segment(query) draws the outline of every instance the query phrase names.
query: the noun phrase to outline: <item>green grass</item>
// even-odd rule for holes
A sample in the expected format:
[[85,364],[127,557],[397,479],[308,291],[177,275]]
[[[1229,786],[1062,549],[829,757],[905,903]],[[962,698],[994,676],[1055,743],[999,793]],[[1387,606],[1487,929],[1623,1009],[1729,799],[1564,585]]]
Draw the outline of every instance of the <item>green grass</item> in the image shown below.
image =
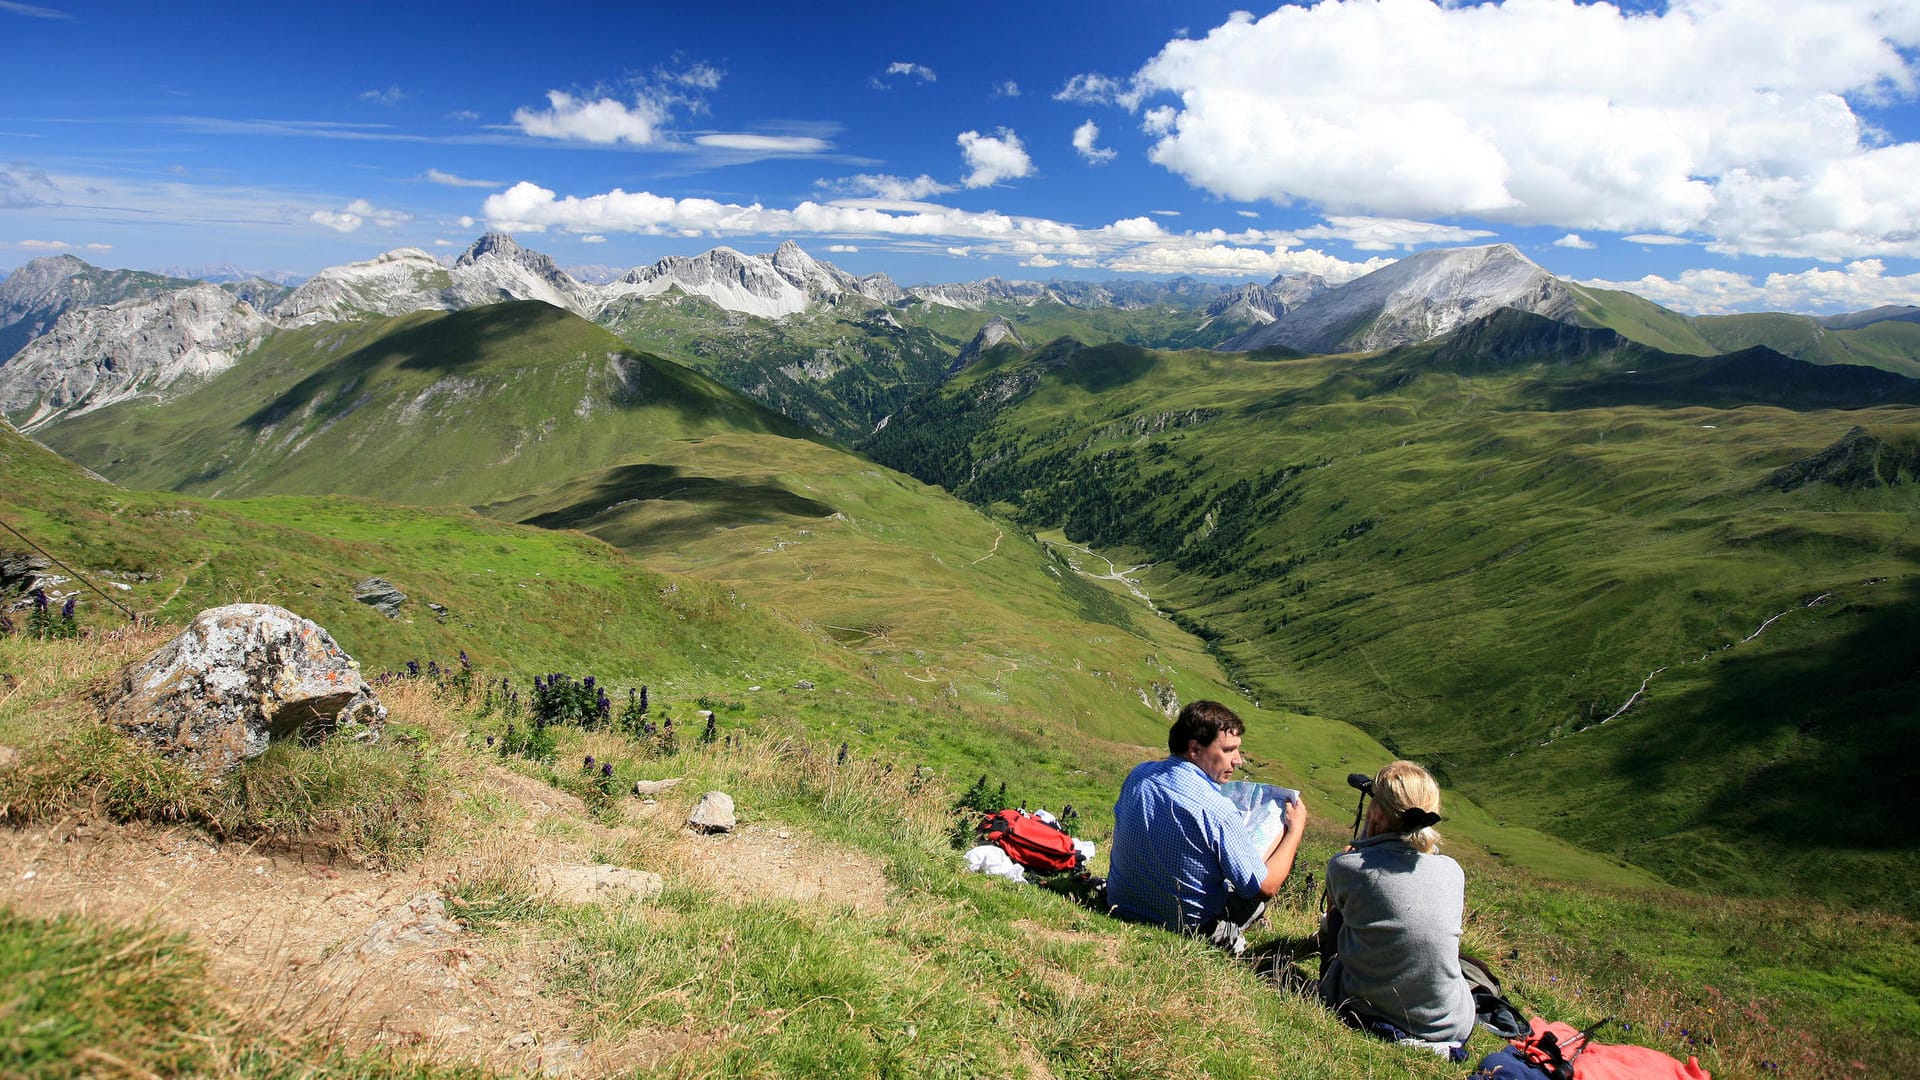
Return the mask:
[[151,930],[115,927],[79,917],[29,918],[0,905],[0,1013],[0,1072],[13,1077],[48,1078],[139,1070],[168,1075],[192,1074],[210,1062],[204,1039],[224,1033],[230,1021],[211,1003],[204,981],[204,962],[180,937]]
[[[1506,317],[1462,339],[1369,357],[1261,362],[1200,352],[1158,354],[1116,347],[1004,354],[915,405],[867,445],[873,454],[1035,529],[1058,527],[1122,563],[1151,564],[1142,584],[1208,642],[1233,677],[1269,706],[1354,723],[1395,753],[1422,760],[1496,816],[1688,884],[1760,893],[1802,891],[1911,911],[1920,881],[1899,837],[1897,792],[1910,785],[1914,557],[1911,465],[1890,465],[1894,486],[1781,490],[1765,483],[1779,468],[1815,455],[1859,424],[1886,442],[1885,461],[1904,461],[1916,433],[1908,406],[1840,410],[1846,391],[1831,369],[1785,363],[1708,366],[1526,317]],[[1658,387],[1632,405],[1605,403],[1608,383]],[[1600,726],[1659,667],[1667,669],[1624,719]],[[1775,614],[1777,625],[1710,665],[1690,662],[1745,638]],[[1872,759],[1887,774],[1868,785],[1842,780]]]

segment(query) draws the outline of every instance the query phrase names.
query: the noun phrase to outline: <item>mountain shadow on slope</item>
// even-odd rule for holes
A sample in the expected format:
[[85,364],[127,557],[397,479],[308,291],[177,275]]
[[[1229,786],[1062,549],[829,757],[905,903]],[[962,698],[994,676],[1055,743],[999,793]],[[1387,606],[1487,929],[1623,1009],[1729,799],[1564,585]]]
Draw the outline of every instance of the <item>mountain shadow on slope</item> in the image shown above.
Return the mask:
[[1712,839],[1717,836],[1754,836],[1764,844],[1746,848],[1744,876],[1764,889],[1791,890],[1920,914],[1920,866],[1904,853],[1912,851],[1911,797],[1920,787],[1920,724],[1914,723],[1913,673],[1920,668],[1920,577],[1860,586],[1791,615],[1815,618],[1837,631],[1810,642],[1758,652],[1733,651],[1712,665],[1710,678],[1691,684],[1679,700],[1661,702],[1660,722],[1643,724],[1617,748],[1613,769],[1648,791],[1680,787],[1710,793],[1663,842],[1662,858],[1649,861],[1678,884],[1696,884],[1719,875],[1704,873],[1691,881],[1685,871],[1697,845],[1707,850],[1709,859],[1726,858]]
[[1542,388],[1551,409],[1562,410],[1624,406],[1734,408],[1759,404],[1797,411],[1864,408],[1877,405],[1920,403],[1920,381],[1865,365],[1814,365],[1760,346],[1733,353],[1708,357],[1685,357],[1649,353],[1639,368],[1600,375],[1578,384]]

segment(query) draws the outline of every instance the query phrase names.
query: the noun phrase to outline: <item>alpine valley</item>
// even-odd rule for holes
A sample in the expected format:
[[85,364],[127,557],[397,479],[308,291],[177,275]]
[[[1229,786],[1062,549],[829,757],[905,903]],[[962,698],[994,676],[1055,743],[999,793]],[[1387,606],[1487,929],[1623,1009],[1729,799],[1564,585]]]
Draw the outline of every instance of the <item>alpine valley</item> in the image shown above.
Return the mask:
[[[1120,777],[1159,743],[1178,704],[1214,696],[1246,714],[1252,776],[1304,789],[1330,854],[1349,774],[1401,756],[1427,763],[1448,790],[1448,825],[1528,936],[1499,944],[1551,956],[1562,930],[1580,963],[1600,966],[1649,901],[1677,913],[1703,897],[1778,914],[1806,901],[1833,913],[1831,950],[1775,970],[1728,923],[1687,931],[1658,971],[1780,1001],[1849,1052],[1920,1021],[1911,939],[1877,963],[1858,942],[1920,916],[1908,797],[1920,781],[1920,309],[1696,317],[1557,277],[1508,245],[1422,251],[1355,280],[898,283],[845,273],[787,241],[764,255],[719,248],[590,283],[498,233],[450,260],[403,248],[294,282],[104,271],[69,256],[31,261],[0,286],[0,472],[10,521],[162,621],[237,598],[287,604],[326,626],[372,670],[466,649],[480,666],[525,674],[577,663],[793,738],[812,738],[959,786],[988,772],[1040,806],[1074,802],[1102,842]],[[415,599],[399,620],[353,601],[351,583],[378,574]],[[1576,933],[1578,890],[1634,898]],[[1045,1054],[1061,1075],[1125,1075],[1065,1050]],[[1896,1073],[1915,1060],[1910,1039],[1860,1052]],[[1847,986],[1859,1039],[1813,1000]]]

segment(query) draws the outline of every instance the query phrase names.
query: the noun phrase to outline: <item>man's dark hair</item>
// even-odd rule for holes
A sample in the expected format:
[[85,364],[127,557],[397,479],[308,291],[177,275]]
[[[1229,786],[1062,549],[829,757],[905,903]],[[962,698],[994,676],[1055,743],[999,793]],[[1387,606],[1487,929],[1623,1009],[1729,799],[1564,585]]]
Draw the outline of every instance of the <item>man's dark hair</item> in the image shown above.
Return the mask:
[[1169,731],[1168,742],[1170,753],[1176,757],[1185,756],[1189,741],[1197,741],[1203,746],[1211,746],[1221,733],[1244,734],[1244,723],[1232,710],[1217,702],[1205,700],[1191,703],[1182,709]]

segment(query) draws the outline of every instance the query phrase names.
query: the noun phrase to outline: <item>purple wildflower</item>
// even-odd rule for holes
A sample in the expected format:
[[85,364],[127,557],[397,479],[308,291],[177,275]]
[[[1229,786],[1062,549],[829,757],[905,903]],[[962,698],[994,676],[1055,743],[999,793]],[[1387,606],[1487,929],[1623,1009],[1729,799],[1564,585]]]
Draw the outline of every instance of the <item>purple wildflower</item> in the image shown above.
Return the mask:
[[35,588],[31,595],[37,612],[44,613],[49,605],[49,600],[43,588]]
[[595,764],[595,759],[590,753],[584,757],[583,769],[591,770]]
[[420,666],[416,660],[409,660],[406,664],[409,677],[418,677],[420,673]]
[[611,779],[614,774],[614,768],[612,762],[607,762],[602,765],[601,772],[602,777]]
[[584,688],[590,691],[595,688],[595,676],[589,675],[584,678],[583,683]]
[[463,648],[459,653],[459,658],[462,668],[467,670],[471,670],[472,665],[467,653]]
[[71,621],[74,617],[74,613],[77,597],[77,595],[69,595],[65,600],[62,606],[61,617],[66,620]]

